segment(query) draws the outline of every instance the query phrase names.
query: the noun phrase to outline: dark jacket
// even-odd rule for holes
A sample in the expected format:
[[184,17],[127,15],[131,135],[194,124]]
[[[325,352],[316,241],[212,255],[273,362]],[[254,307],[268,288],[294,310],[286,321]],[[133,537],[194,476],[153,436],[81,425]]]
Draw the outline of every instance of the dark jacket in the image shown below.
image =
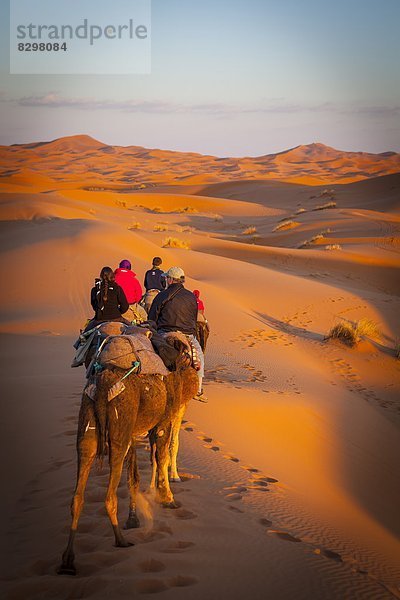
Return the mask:
[[163,271],[158,267],[154,267],[145,273],[144,284],[146,291],[152,289],[157,289],[161,291],[165,289],[165,279],[166,278],[162,277]]
[[116,282],[109,284],[108,291],[107,300],[104,304],[100,295],[100,286],[99,284],[93,287],[91,291],[91,304],[95,313],[95,319],[101,321],[117,319],[128,310],[129,305],[123,290]]
[[[147,318],[155,322],[158,330],[162,329],[166,331],[180,331],[186,334],[190,334],[195,335],[196,330],[197,312],[197,302],[193,293],[185,289],[181,283],[174,283],[158,294],[153,301]],[[170,299],[171,295],[174,298]]]

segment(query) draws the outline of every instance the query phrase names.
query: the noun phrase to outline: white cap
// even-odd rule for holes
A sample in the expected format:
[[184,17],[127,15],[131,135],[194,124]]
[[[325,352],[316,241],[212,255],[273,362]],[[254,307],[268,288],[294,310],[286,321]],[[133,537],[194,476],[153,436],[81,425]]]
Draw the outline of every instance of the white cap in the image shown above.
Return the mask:
[[176,280],[184,279],[185,275],[185,274],[182,268],[175,266],[170,268],[163,274],[167,277],[169,277]]

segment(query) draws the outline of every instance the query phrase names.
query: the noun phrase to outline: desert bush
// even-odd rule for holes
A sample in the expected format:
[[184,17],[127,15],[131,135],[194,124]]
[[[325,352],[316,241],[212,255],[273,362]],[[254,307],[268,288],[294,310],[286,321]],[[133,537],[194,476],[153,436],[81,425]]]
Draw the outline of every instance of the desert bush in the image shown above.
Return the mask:
[[122,200],[117,199],[115,202],[116,205],[121,208],[127,208],[127,202]]
[[319,240],[323,239],[324,237],[323,233],[321,233],[314,236],[308,240],[304,241],[299,247],[300,249],[302,248],[306,248],[311,246],[316,242]]
[[357,321],[355,325],[357,333],[359,337],[370,337],[374,338],[379,336],[379,330],[377,325],[374,321],[367,319],[362,319]]
[[198,212],[196,208],[190,206],[186,206],[186,207],[176,209],[171,212],[182,213],[194,213]]
[[168,231],[168,227],[166,225],[162,224],[157,224],[155,225],[154,226],[153,231],[158,232],[163,232]]
[[256,227],[252,226],[248,227],[242,232],[242,235],[253,235],[257,233],[257,231]]
[[314,243],[319,240],[324,238],[324,237],[323,233],[319,233],[321,234],[317,234],[311,238],[310,237],[309,243]]
[[338,339],[344,343],[350,346],[355,346],[357,342],[356,334],[355,329],[351,323],[344,322],[335,324],[330,330],[327,336],[327,339]]
[[330,244],[325,246],[325,250],[341,250],[342,248],[340,244]]
[[312,209],[314,211],[328,209],[332,209],[336,208],[337,204],[333,200],[322,205],[316,206],[316,207]]
[[163,247],[166,248],[168,247],[173,248],[190,249],[190,245],[187,241],[172,237],[167,237],[163,242]]
[[335,324],[330,330],[326,339],[338,339],[344,343],[352,347],[356,346],[358,344],[362,337],[375,337],[379,336],[379,331],[377,325],[373,321],[366,319],[362,319],[353,323],[351,322],[343,322]]
[[163,209],[160,207],[156,206],[151,209],[150,210],[155,213],[159,213],[163,212]]
[[141,229],[142,227],[140,222],[134,222],[133,224],[129,226],[129,229],[132,230],[137,229]]
[[279,223],[278,224],[273,230],[273,232],[293,228],[301,224],[297,222],[292,220],[285,219],[285,220]]

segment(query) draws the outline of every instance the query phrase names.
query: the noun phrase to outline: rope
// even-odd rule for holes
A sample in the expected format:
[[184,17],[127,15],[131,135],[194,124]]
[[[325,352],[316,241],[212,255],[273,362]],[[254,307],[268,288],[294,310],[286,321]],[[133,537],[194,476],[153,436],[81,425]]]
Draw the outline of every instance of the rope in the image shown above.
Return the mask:
[[126,378],[133,372],[140,367],[140,361],[135,361],[133,364],[132,368],[127,371],[127,373],[119,380],[120,382],[124,380]]

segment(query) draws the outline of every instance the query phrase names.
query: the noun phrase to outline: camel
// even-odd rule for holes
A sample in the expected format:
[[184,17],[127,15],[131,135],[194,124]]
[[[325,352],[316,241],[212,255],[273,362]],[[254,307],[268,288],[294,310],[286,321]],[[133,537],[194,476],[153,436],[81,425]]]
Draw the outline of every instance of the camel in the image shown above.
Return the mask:
[[130,498],[128,518],[125,525],[126,529],[138,527],[139,521],[136,512],[136,498],[139,485],[139,477],[135,448],[135,437],[149,432],[153,466],[152,483],[156,488],[156,498],[166,508],[177,508],[169,483],[168,468],[171,463],[171,480],[179,481],[176,460],[180,425],[188,402],[196,394],[198,383],[196,371],[187,365],[185,347],[178,339],[172,342],[180,351],[176,370],[167,376],[153,375],[131,375],[124,380],[125,389],[112,400],[108,401],[108,392],[126,373],[118,368],[106,369],[95,376],[96,390],[93,400],[83,391],[79,417],[77,439],[77,452],[78,458],[77,481],[71,504],[72,519],[67,546],[57,573],[75,575],[74,544],[79,519],[84,503],[84,492],[92,464],[96,457],[102,460],[108,443],[110,473],[105,505],[114,533],[116,547],[128,547],[134,545],[122,535],[117,516],[118,501],[116,493],[120,480],[124,462],[127,457],[128,485]]

